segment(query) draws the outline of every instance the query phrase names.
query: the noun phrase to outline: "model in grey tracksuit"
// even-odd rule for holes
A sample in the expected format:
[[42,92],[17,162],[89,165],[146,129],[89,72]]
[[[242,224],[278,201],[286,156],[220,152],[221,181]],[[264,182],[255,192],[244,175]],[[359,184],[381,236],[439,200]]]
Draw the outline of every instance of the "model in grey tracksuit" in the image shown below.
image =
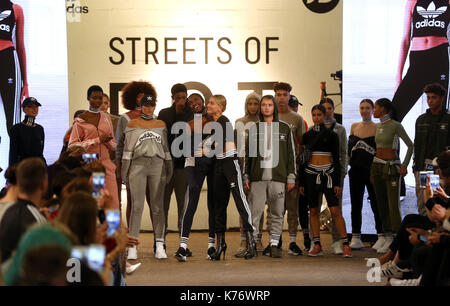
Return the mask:
[[164,242],[165,225],[164,202],[164,191],[166,183],[171,179],[173,169],[171,156],[168,148],[167,133],[167,128],[154,128],[150,129],[142,128],[126,128],[125,135],[124,149],[122,159],[122,180],[130,186],[132,202],[132,207],[129,228],[130,235],[137,237],[139,233],[144,205],[147,183],[150,190],[150,200],[151,210],[155,239],[158,242]]

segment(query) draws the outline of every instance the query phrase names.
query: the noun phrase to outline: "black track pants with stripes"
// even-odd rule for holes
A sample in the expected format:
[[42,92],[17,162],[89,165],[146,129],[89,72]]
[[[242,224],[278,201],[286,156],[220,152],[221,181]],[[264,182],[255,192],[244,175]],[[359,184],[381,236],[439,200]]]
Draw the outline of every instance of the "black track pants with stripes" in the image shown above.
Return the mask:
[[232,194],[239,213],[243,221],[243,227],[245,231],[253,232],[252,219],[250,209],[244,191],[242,179],[242,174],[240,168],[238,157],[229,157],[222,159],[217,159],[216,161],[214,177],[215,185],[214,183],[215,203],[215,233],[224,233],[226,229],[227,209],[230,190]]
[[11,47],[4,50],[0,51],[0,95],[3,105],[6,121],[6,126],[9,135],[12,126],[21,121],[21,103],[20,99],[22,84],[20,66],[17,54],[15,49]]

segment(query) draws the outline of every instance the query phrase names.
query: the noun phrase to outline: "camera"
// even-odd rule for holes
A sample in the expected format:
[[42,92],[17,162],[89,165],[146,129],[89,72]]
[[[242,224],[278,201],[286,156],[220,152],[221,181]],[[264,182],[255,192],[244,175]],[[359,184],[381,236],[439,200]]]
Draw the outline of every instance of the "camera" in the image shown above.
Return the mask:
[[340,71],[336,71],[335,73],[331,73],[331,77],[335,80],[343,81],[342,80],[342,70],[338,70]]

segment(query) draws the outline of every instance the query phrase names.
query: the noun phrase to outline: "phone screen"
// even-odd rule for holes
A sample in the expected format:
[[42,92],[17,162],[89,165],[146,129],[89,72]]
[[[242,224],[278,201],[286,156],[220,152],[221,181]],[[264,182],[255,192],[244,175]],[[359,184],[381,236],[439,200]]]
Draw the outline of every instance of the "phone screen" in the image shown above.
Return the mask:
[[427,183],[427,177],[431,176],[430,175],[428,171],[420,171],[420,187],[426,188],[425,187]]
[[428,240],[425,236],[419,235],[419,239],[424,242],[427,243],[428,241]]
[[431,175],[430,178],[430,183],[431,187],[433,190],[437,190],[439,186],[439,175]]
[[120,221],[120,211],[118,210],[108,210],[106,216],[106,220],[108,225],[107,230],[107,236],[113,236],[115,232],[117,232],[119,231]]
[[88,163],[93,161],[97,159],[98,159],[98,154],[96,153],[86,153],[82,155],[82,158],[85,163]]
[[105,174],[100,172],[95,172],[92,174],[93,178],[93,192],[92,194],[94,198],[99,199],[101,196],[101,190],[104,189],[105,183]]
[[105,246],[103,245],[98,244],[94,244],[89,246],[86,253],[86,257],[88,264],[89,267],[93,270],[97,272],[102,273],[103,271],[104,262],[106,253]]

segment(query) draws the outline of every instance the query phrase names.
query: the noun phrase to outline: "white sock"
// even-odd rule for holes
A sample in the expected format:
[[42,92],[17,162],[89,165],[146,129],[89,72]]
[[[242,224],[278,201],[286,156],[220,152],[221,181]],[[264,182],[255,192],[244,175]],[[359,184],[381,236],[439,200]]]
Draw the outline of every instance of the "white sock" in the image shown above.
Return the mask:
[[273,240],[273,238],[270,242],[271,246],[278,246],[279,241],[277,240]]
[[290,243],[294,243],[292,242],[296,243],[296,235],[290,235],[289,238]]
[[352,234],[352,238],[359,239],[361,238],[361,234]]
[[187,244],[185,243],[180,243],[180,247],[186,249],[187,248]]
[[208,243],[208,249],[215,246],[215,244],[213,243]]

